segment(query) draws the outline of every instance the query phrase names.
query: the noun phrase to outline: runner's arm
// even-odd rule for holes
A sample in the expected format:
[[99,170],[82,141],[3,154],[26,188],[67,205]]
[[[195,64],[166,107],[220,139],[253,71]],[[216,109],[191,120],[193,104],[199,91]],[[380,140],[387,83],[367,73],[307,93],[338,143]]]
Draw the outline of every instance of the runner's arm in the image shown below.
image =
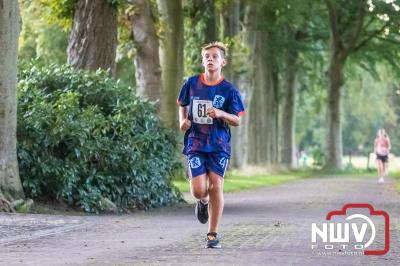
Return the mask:
[[188,130],[191,126],[191,123],[189,119],[188,118],[188,107],[186,106],[182,107],[181,105],[179,108],[179,120],[180,130],[184,131]]
[[235,127],[240,125],[240,117],[233,114],[230,114],[219,109],[214,108],[210,108],[207,110],[207,114],[211,117],[214,118],[218,118],[222,119],[230,125]]

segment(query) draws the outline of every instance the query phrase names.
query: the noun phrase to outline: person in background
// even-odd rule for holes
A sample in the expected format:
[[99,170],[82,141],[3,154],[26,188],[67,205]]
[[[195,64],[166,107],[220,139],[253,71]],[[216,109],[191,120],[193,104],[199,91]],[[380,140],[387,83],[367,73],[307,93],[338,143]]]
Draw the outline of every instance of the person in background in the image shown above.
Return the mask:
[[374,142],[374,152],[376,155],[377,168],[378,176],[378,182],[383,184],[384,180],[384,176],[385,178],[388,174],[388,159],[391,147],[390,139],[384,129],[378,129],[377,136]]

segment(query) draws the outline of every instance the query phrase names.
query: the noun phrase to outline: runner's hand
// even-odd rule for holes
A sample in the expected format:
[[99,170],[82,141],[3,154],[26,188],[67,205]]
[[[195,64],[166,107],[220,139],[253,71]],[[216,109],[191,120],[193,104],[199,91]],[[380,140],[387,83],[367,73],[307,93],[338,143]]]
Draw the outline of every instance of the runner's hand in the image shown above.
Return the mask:
[[224,112],[218,109],[212,107],[207,109],[207,115],[211,117],[212,118],[223,118],[224,116]]
[[191,126],[191,121],[188,119],[186,118],[180,122],[180,130],[184,131],[188,130]]

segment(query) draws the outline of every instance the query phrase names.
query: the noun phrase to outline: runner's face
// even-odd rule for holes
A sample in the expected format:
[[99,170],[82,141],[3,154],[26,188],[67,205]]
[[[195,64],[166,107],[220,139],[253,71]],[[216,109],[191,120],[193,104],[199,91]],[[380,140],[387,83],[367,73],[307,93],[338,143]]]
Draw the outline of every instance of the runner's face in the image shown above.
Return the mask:
[[204,52],[202,56],[203,60],[203,64],[206,72],[216,72],[221,71],[222,67],[226,65],[226,60],[223,58],[222,53],[220,49],[216,47],[211,47],[213,48],[208,49]]

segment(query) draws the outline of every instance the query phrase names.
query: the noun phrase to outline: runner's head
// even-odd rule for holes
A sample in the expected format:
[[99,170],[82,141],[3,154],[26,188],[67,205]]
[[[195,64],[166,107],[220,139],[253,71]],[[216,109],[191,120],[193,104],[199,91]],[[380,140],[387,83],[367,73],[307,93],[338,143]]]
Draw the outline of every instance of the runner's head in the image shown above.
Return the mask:
[[381,129],[382,135],[382,137],[385,137],[386,139],[387,135],[387,134],[384,128]]
[[377,133],[377,137],[387,137],[387,135],[385,131],[385,129],[381,128],[379,129],[378,129]]
[[226,58],[227,54],[227,47],[221,42],[211,42],[213,43],[206,44],[202,49],[202,62],[205,68],[206,73],[207,72],[214,72],[221,71],[222,67],[224,67],[225,66],[227,62]]
[[377,132],[377,137],[379,137],[377,138],[382,137],[382,130],[380,127]]

